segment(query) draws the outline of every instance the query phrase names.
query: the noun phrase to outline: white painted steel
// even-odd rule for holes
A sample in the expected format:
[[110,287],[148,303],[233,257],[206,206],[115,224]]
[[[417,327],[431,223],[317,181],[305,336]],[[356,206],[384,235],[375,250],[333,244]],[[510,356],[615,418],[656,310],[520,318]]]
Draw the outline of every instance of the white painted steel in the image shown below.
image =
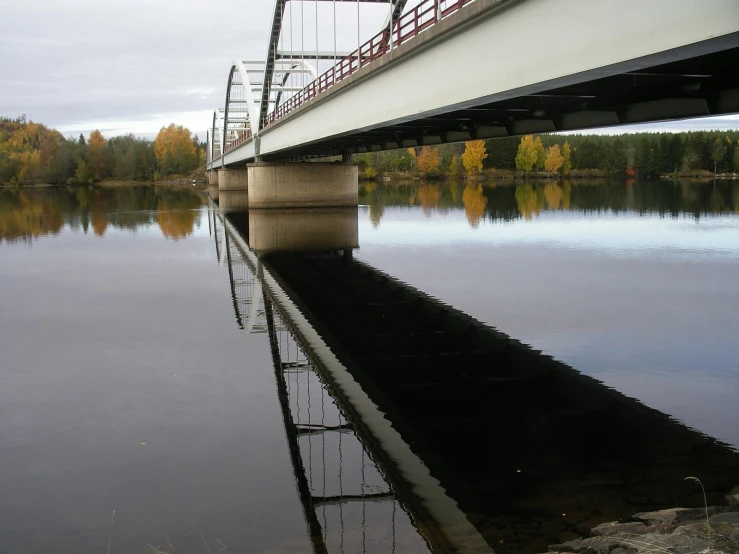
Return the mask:
[[248,74],[243,62],[239,60],[234,60],[231,67],[236,68],[240,75],[245,92],[248,112],[251,126],[252,134],[257,136],[259,133],[259,112],[256,107]]

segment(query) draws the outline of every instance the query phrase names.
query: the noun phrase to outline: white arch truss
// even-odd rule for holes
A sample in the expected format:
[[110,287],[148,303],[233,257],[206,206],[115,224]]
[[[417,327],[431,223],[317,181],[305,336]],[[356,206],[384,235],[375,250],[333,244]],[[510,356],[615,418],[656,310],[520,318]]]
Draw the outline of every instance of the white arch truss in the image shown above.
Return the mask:
[[245,63],[239,60],[233,60],[228,80],[224,113],[223,139],[222,143],[224,152],[232,145],[259,134],[259,115],[254,96],[254,90],[261,87],[253,85],[250,80],[249,73],[255,71],[262,73],[263,69],[247,70]]
[[[273,82],[280,58],[284,60],[286,56],[278,49],[283,26],[283,19],[289,2],[322,2],[349,3],[388,4],[389,10],[385,26],[389,29],[393,27],[402,14],[408,0],[275,0],[275,4],[268,46],[266,63],[264,67],[264,79],[262,85],[259,118],[260,125],[264,125],[270,106],[276,100],[271,95],[274,91],[275,86]],[[336,59],[337,52],[330,53],[324,52],[306,52],[300,53],[296,51],[290,57],[293,63],[309,59]],[[344,57],[348,53],[342,53],[338,57]],[[315,80],[318,75],[313,75]]]
[[212,125],[209,136],[209,148],[210,160],[211,162],[221,157],[222,153],[223,137],[223,109],[216,109],[213,113]]

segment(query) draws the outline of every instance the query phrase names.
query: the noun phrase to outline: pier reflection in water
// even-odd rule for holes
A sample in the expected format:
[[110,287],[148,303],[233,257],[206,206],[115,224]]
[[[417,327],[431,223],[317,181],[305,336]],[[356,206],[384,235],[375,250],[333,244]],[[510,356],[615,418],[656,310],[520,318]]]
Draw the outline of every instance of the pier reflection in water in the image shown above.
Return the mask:
[[[214,213],[215,237],[225,251],[239,324],[248,329],[242,311],[254,310],[256,322],[263,317],[268,332],[295,475],[315,551],[417,551],[412,526],[432,551],[541,552],[549,545],[606,521],[626,517],[638,511],[675,505],[698,505],[695,489],[682,479],[696,473],[703,476],[712,500],[736,484],[739,456],[733,450],[511,338],[345,254],[353,239],[337,232],[334,248],[322,232],[320,247],[279,241],[260,251],[248,246],[263,245],[261,230],[281,228],[282,213],[242,212]],[[263,309],[255,308],[255,295],[261,286]],[[244,267],[245,274],[233,269],[237,259]],[[326,214],[313,220],[319,227]],[[353,509],[354,519],[343,517]]]

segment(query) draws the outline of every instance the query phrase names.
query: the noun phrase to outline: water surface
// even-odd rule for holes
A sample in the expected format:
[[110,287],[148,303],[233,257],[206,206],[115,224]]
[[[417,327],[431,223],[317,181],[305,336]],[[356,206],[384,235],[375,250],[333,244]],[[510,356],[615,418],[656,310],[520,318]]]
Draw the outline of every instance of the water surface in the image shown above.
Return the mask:
[[[170,542],[177,551],[266,551],[451,551],[455,541],[482,541],[499,552],[534,552],[602,520],[652,508],[701,500],[680,479],[682,470],[701,471],[716,499],[737,475],[739,367],[735,337],[739,334],[739,186],[732,183],[551,183],[364,185],[358,212],[322,218],[322,240],[337,236],[337,251],[354,251],[353,260],[336,255],[247,250],[264,221],[242,209],[223,214],[196,193],[157,188],[0,190],[0,544],[5,552],[104,552],[146,552]],[[566,364],[553,370],[567,390],[550,395],[539,376],[551,370],[547,359],[516,345],[504,362],[529,381],[498,373],[497,336],[490,327]],[[603,444],[597,428],[583,426],[595,413],[603,429],[650,429],[656,442],[674,450],[670,461],[647,449],[633,454],[633,442]],[[343,368],[365,388],[361,403],[337,379]],[[619,410],[590,405],[578,388],[583,383],[605,399]],[[501,406],[506,397],[517,401],[501,411],[464,415],[465,405]],[[442,394],[435,384],[465,371],[462,382]],[[589,448],[592,462],[574,468],[568,457]],[[415,329],[438,319],[445,331]],[[538,415],[533,397],[543,403],[558,400]],[[456,526],[438,521],[459,516],[467,523]],[[455,429],[466,441],[448,448]],[[429,416],[416,422],[408,405]],[[639,482],[664,473],[664,482]],[[390,324],[372,319],[394,313]],[[580,381],[579,372],[603,382]]]

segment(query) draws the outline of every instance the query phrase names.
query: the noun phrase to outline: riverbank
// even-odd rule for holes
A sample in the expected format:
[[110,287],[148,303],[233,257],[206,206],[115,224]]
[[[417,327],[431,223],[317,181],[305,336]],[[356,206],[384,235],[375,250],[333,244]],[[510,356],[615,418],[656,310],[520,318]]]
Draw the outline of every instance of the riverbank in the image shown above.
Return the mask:
[[633,177],[620,174],[614,175],[605,171],[595,170],[576,170],[571,172],[566,176],[544,172],[524,172],[505,170],[489,170],[470,175],[464,174],[425,174],[408,171],[386,172],[379,175],[368,174],[363,171],[358,175],[361,181],[378,182],[399,181],[403,182],[418,181],[466,181],[485,182],[523,180],[529,181],[534,180],[591,179],[621,179],[626,180]]
[[687,554],[739,554],[739,486],[727,494],[728,505],[699,508],[675,508],[635,514],[630,520],[605,523],[594,527],[590,532],[590,537],[571,540],[551,546],[546,554],[578,553],[583,554],[640,554],[644,553]]

